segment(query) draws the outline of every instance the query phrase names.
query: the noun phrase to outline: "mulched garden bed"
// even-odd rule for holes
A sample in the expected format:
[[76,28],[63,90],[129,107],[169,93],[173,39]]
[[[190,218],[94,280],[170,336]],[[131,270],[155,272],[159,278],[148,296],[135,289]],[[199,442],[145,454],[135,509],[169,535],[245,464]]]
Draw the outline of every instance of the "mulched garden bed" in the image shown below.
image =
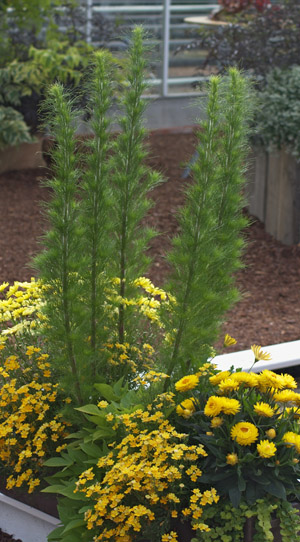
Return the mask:
[[[251,216],[252,225],[244,231],[249,244],[244,258],[245,268],[238,273],[237,282],[242,294],[242,299],[227,316],[224,331],[235,337],[239,342],[234,349],[239,350],[248,348],[252,343],[266,345],[295,340],[299,339],[300,293],[300,245],[285,246],[265,232],[263,224]],[[41,215],[40,203],[49,197],[49,191],[41,186],[40,182],[47,174],[47,169],[9,172],[0,176],[0,281],[28,280],[35,272],[29,265],[34,255],[39,249],[38,240],[42,233],[45,223]],[[156,284],[161,285],[169,269],[164,258],[165,251],[170,247],[170,238],[178,232],[176,217],[176,211],[183,202],[183,189],[190,180],[182,178],[183,166],[194,152],[195,138],[193,133],[173,130],[154,132],[149,136],[149,144],[151,153],[150,164],[164,174],[167,182],[155,189],[152,194],[155,204],[147,219],[148,223],[159,231],[160,235],[154,240],[149,251],[154,260],[149,275]]]
[[[251,224],[244,233],[249,245],[244,257],[245,268],[237,274],[237,282],[242,294],[242,299],[227,316],[223,331],[235,337],[239,343],[230,350],[241,350],[249,348],[251,344],[269,345],[299,339],[300,293],[300,245],[284,246],[265,232],[263,224],[251,216]],[[39,183],[49,173],[46,168],[37,170],[15,171],[0,175],[0,281],[29,280],[35,273],[29,263],[39,249],[38,241],[45,227],[45,221],[42,217],[40,203],[49,199],[50,191]],[[179,232],[175,213],[184,200],[183,189],[190,180],[182,178],[183,166],[194,153],[195,135],[189,130],[153,132],[149,138],[150,157],[149,161],[152,166],[162,172],[167,182],[155,189],[152,194],[155,204],[146,221],[161,233],[153,242],[149,251],[154,261],[149,273],[150,278],[158,285],[162,285],[168,271],[168,266],[164,258],[165,251],[170,247],[170,238]],[[12,537],[0,532],[0,542],[15,542]],[[222,349],[222,340],[216,346]]]

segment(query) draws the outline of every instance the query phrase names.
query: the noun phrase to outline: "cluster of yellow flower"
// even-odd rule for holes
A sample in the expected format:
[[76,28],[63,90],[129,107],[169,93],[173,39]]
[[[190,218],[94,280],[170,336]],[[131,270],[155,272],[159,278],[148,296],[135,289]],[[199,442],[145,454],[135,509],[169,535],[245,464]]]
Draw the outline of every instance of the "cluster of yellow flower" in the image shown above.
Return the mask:
[[[61,443],[67,431],[67,424],[63,422],[59,415],[55,415],[57,398],[57,384],[51,383],[51,371],[47,354],[42,354],[39,348],[29,346],[26,352],[27,360],[18,359],[14,356],[9,356],[0,367],[0,456],[8,471],[12,473],[7,479],[7,488],[20,487],[26,483],[30,494],[40,483],[39,476],[44,460],[50,457],[55,451],[59,452],[65,445]],[[4,346],[0,344],[0,350],[4,351]]]
[[42,317],[41,311],[42,303],[42,295],[43,287],[41,283],[32,278],[30,282],[16,282],[11,286],[6,282],[0,285],[0,292],[6,291],[1,300],[0,298],[0,323],[1,327],[6,326],[1,331],[0,336],[0,340],[3,344],[9,335],[20,334],[26,331],[33,331],[36,327],[37,323],[37,319],[41,321]]
[[[232,451],[226,455],[226,464],[233,465],[238,463],[240,459],[234,448],[235,443],[243,447],[256,443],[256,450],[259,457],[268,459],[274,457],[278,466],[280,462],[280,457],[276,457],[278,446],[282,448],[293,448],[294,453],[293,462],[297,464],[300,451],[300,427],[298,422],[300,418],[300,394],[295,391],[297,384],[294,378],[288,374],[277,374],[269,370],[265,370],[258,374],[251,372],[241,372],[224,371],[213,374],[214,367],[212,365],[210,371],[211,375],[208,379],[211,386],[211,392],[203,405],[201,405],[201,376],[204,371],[184,377],[175,384],[176,391],[183,392],[196,389],[199,383],[200,394],[194,393],[192,397],[183,400],[176,408],[177,414],[187,419],[202,408],[205,417],[211,418],[211,431],[217,430],[224,425],[223,436],[232,441],[233,447]],[[288,417],[291,421],[290,425],[293,430],[283,432],[284,422]],[[262,355],[267,356],[256,345],[253,350],[256,358]],[[280,436],[276,447],[274,440],[279,432]],[[239,421],[235,423],[235,415],[239,416]],[[213,436],[213,431],[205,434]],[[281,430],[277,431],[280,425]]]
[[[201,445],[189,445],[185,444],[186,435],[178,433],[166,419],[160,410],[151,409],[146,411],[139,409],[132,414],[114,415],[116,424],[121,423],[126,429],[126,435],[120,442],[112,444],[113,450],[105,456],[99,459],[97,466],[103,474],[103,478],[98,480],[93,467],[82,473],[77,482],[77,491],[84,493],[87,499],[92,505],[85,515],[88,529],[96,529],[95,542],[114,540],[118,542],[130,542],[136,533],[146,528],[159,517],[172,518],[187,517],[192,520],[193,529],[208,530],[207,525],[200,522],[203,506],[219,501],[214,488],[201,493],[196,482],[201,473],[200,467],[195,467],[206,453]],[[176,533],[172,531],[162,536],[162,541],[176,540]],[[182,512],[183,503],[187,504]]]
[[144,290],[145,294],[129,298],[121,297],[116,287],[120,284],[120,279],[112,279],[112,287],[106,290],[108,302],[107,308],[111,315],[111,316],[115,314],[115,308],[121,304],[124,308],[131,307],[137,309],[139,313],[146,317],[150,322],[158,325],[158,327],[163,328],[163,324],[160,317],[160,312],[162,304],[166,308],[171,309],[171,306],[176,302],[174,297],[170,294],[159,288],[155,287],[149,279],[144,277],[139,277],[132,282],[129,286],[137,289],[141,288]]
[[127,366],[133,374],[138,374],[141,370],[150,371],[154,365],[154,358],[153,360],[154,349],[150,344],[144,343],[141,347],[133,346],[128,343],[105,343],[102,350],[107,353],[107,362],[112,367],[118,367],[121,365],[127,365]]

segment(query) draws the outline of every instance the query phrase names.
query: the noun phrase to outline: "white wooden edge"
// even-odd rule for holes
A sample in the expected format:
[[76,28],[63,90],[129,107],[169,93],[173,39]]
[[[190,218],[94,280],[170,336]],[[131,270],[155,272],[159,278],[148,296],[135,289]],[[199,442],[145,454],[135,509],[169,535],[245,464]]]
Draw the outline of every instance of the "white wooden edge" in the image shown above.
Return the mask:
[[60,524],[59,519],[54,517],[39,510],[35,508],[25,504],[17,500],[0,493],[0,501],[14,508],[34,517],[46,522],[50,523],[55,526]]
[[229,370],[232,366],[236,369],[242,369],[246,371],[250,369],[254,372],[258,373],[265,369],[274,370],[278,370],[282,369],[286,370],[290,367],[294,367],[300,365],[300,340],[280,344],[265,346],[262,347],[263,352],[269,353],[271,356],[271,360],[267,361],[258,361],[253,367],[254,355],[251,349],[242,351],[219,355],[211,360],[220,370]]

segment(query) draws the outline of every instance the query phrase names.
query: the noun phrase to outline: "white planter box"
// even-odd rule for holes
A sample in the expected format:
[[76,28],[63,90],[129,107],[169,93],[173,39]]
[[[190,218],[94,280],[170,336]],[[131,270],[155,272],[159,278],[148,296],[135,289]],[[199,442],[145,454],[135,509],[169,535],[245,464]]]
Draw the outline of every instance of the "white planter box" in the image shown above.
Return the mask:
[[60,523],[59,519],[56,518],[0,493],[0,526],[1,530],[25,542],[47,542],[47,535],[57,527]]

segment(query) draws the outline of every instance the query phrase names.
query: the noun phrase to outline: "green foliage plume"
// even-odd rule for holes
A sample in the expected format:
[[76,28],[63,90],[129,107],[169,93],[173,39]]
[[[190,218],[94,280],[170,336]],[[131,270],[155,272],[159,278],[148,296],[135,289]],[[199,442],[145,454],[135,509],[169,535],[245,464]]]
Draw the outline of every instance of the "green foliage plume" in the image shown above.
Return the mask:
[[[160,181],[160,176],[146,167],[144,162],[147,155],[143,141],[145,134],[145,130],[143,126],[143,114],[147,103],[141,98],[146,88],[145,75],[146,62],[143,31],[141,27],[136,27],[133,34],[133,41],[128,60],[127,79],[121,100],[122,116],[119,120],[121,130],[114,144],[113,173],[112,183],[113,187],[113,213],[116,218],[114,225],[114,246],[111,256],[111,263],[115,262],[115,272],[120,281],[120,296],[124,298],[130,294],[130,281],[144,273],[149,264],[149,259],[144,255],[149,241],[154,236],[155,232],[149,228],[141,227],[141,221],[151,206],[151,202],[146,196]],[[119,313],[119,341],[123,343],[125,336],[125,314],[124,307],[120,304]]]
[[[111,120],[108,113],[114,94],[114,59],[106,52],[99,52],[95,56],[93,76],[89,88],[93,130],[95,137],[78,145],[75,136],[76,115],[72,102],[59,83],[50,89],[48,123],[56,144],[53,152],[54,164],[54,178],[47,182],[54,192],[48,208],[48,216],[51,228],[44,240],[45,249],[35,261],[42,281],[47,284],[45,310],[47,321],[45,332],[48,337],[48,344],[55,348],[55,356],[62,378],[62,385],[72,392],[78,404],[90,401],[95,377],[102,380],[107,370],[107,359],[102,346],[109,340],[114,342],[135,344],[140,326],[133,311],[125,309],[124,298],[131,295],[131,282],[144,271],[149,259],[143,256],[153,232],[140,224],[151,204],[146,195],[160,180],[160,176],[143,164],[147,154],[143,146],[144,130],[142,120],[145,105],[142,95],[145,89],[144,74],[145,65],[142,28],[138,27],[133,32],[120,107],[122,112],[118,122],[121,128],[119,135],[114,139],[110,133]],[[107,294],[113,279],[119,286],[119,304],[114,308],[107,308]],[[79,146],[85,147],[85,153],[80,152]],[[128,368],[122,376],[127,376]]]
[[212,77],[210,81],[206,113],[207,119],[198,133],[197,160],[192,168],[194,183],[186,190],[186,204],[179,215],[180,235],[173,241],[173,248],[169,256],[173,271],[167,288],[177,299],[172,318],[165,321],[173,338],[173,344],[167,371],[171,375],[174,371],[185,372],[190,364],[196,368],[209,356],[211,346],[217,338],[217,334],[224,315],[238,297],[234,284],[233,274],[241,265],[240,259],[243,243],[239,233],[248,221],[240,214],[245,201],[242,196],[244,162],[247,149],[246,143],[249,117],[251,113],[248,84],[245,78],[235,69],[231,69],[227,78]]
[[50,228],[44,239],[45,250],[36,258],[36,264],[43,282],[47,284],[45,295],[46,301],[45,310],[48,323],[45,330],[50,346],[55,349],[56,362],[64,367],[63,386],[73,384],[77,400],[81,405],[83,400],[81,380],[75,343],[79,340],[78,325],[78,256],[78,232],[77,228],[78,204],[76,197],[79,173],[75,151],[75,132],[76,116],[72,109],[72,102],[65,99],[63,88],[60,84],[56,84],[50,89],[47,107],[49,108],[48,121],[57,143],[56,147],[53,153],[54,167],[54,178],[47,183],[54,193],[49,204],[47,213],[50,224]]

